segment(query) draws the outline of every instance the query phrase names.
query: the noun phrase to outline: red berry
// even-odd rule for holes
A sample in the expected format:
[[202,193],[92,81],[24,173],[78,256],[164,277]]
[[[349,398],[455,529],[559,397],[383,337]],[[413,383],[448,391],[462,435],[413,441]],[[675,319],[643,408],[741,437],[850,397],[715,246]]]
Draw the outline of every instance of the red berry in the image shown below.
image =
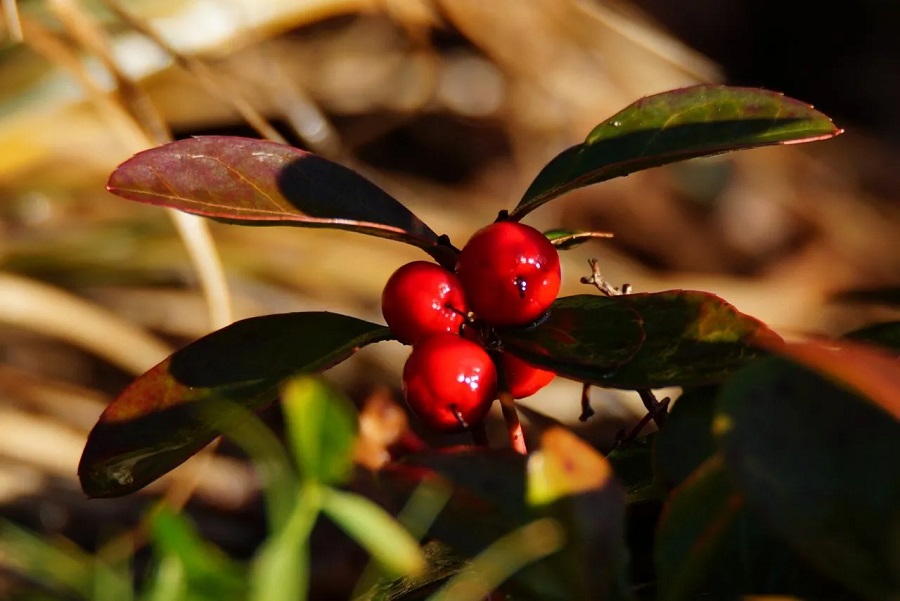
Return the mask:
[[411,410],[426,424],[438,430],[447,431],[458,431],[482,421],[489,409],[496,395],[497,374],[493,362],[485,350],[477,344],[458,336],[446,334],[438,334],[424,340],[415,346],[404,367],[403,376],[403,389],[406,400]]
[[382,313],[387,323],[401,342],[411,344],[431,335],[443,333],[458,334],[467,312],[467,306],[460,281],[453,273],[436,264],[424,261],[415,261],[402,266],[388,280],[382,293]]
[[456,270],[471,308],[479,318],[492,325],[521,325],[536,321],[550,306],[560,290],[561,276],[559,256],[551,242],[534,228],[513,222],[497,222],[476,232],[461,251]]
[[519,399],[531,396],[550,383],[556,376],[555,372],[538,368],[515,356],[505,353],[502,358],[502,363],[507,386],[515,399]]

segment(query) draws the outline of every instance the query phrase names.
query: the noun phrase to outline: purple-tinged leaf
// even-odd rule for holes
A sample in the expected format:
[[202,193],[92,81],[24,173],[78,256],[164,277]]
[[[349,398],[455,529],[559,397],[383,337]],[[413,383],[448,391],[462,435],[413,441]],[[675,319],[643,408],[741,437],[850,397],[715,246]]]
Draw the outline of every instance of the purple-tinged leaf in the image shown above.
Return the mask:
[[128,199],[167,207],[227,222],[248,225],[287,225],[344,229],[395,240],[421,247],[431,254],[445,255],[449,247],[441,243],[439,237],[401,203],[374,184],[352,170],[311,153],[278,143],[241,137],[207,136],[176,141],[139,153],[119,166],[110,177],[106,188],[111,192]]
[[270,315],[242,320],[210,334],[179,350],[130,384],[105,410],[89,435],[78,469],[82,489],[91,497],[119,496],[138,490],[175,468],[214,439],[235,419],[247,411],[261,408],[277,396],[279,386],[292,375],[324,370],[342,361],[364,345],[393,338],[390,329],[348,316],[324,312],[307,312]]
[[643,98],[597,126],[583,143],[569,148],[550,161],[538,175],[509,217],[517,220],[553,198],[575,189],[645,169],[687,159],[776,144],[795,143],[826,139],[841,133],[828,117],[803,103],[771,91],[716,85],[701,85],[666,92]]
[[712,423],[716,408],[717,386],[686,389],[678,398],[670,412],[664,428],[657,434],[653,452],[657,475],[661,484],[668,488],[673,488],[681,483],[705,461],[716,453],[717,449],[712,435]]

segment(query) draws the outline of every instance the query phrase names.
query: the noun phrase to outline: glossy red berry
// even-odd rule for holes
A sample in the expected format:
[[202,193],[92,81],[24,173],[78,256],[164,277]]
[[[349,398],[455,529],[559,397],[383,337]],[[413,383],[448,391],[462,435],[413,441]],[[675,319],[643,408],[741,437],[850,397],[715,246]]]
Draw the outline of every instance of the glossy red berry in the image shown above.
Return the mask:
[[497,375],[493,362],[485,350],[477,344],[458,336],[447,334],[438,334],[424,340],[415,346],[404,367],[403,376],[403,392],[410,409],[426,424],[435,429],[445,431],[458,431],[482,421],[487,413],[496,395]]
[[436,264],[424,261],[415,261],[402,266],[388,280],[382,293],[382,312],[386,322],[401,342],[411,344],[435,334],[446,333],[458,334],[467,312],[467,305],[461,284],[456,275]]
[[522,359],[507,353],[502,356],[502,364],[507,387],[515,399],[525,398],[534,394],[549,384],[556,376],[555,372],[538,368]]
[[535,321],[547,310],[556,298],[560,288],[561,276],[559,256],[554,246],[543,234],[531,227],[513,222],[497,222],[476,232],[461,251],[456,270],[471,308],[477,317],[492,325],[521,325]]

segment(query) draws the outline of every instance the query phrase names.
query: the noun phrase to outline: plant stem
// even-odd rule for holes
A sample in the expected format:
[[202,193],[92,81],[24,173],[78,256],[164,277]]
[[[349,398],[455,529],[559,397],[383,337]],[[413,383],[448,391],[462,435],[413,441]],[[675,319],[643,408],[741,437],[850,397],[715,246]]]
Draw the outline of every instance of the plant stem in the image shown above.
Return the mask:
[[508,391],[500,391],[499,398],[504,419],[506,423],[511,448],[520,454],[527,455],[527,448],[525,442],[524,435],[512,394]]
[[667,410],[669,402],[668,397],[661,401],[657,400],[651,389],[641,389],[637,391],[648,413],[642,421],[652,419],[659,429],[663,429],[667,416]]

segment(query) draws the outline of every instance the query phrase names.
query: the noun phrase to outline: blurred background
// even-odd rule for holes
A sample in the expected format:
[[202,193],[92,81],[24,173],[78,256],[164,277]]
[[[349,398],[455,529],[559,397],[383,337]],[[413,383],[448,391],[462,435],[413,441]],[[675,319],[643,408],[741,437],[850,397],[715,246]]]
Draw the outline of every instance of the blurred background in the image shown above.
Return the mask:
[[[182,469],[138,495],[118,500],[86,501],[74,475],[86,435],[102,409],[130,380],[182,345],[232,320],[265,313],[326,309],[380,322],[380,288],[397,266],[422,257],[419,250],[385,240],[329,230],[239,227],[208,223],[225,271],[233,314],[222,300],[210,307],[201,290],[211,276],[196,268],[179,232],[195,231],[160,209],[121,200],[103,189],[109,173],[132,154],[168,139],[207,134],[278,137],[355,168],[400,199],[437,232],[448,234],[457,246],[504,208],[511,209],[543,164],[562,150],[583,140],[592,127],[644,95],[702,82],[719,82],[773,89],[815,105],[847,132],[836,139],[811,145],[775,147],[671,165],[579,190],[541,208],[526,219],[533,227],[590,229],[615,233],[564,254],[564,294],[587,292],[578,278],[589,273],[587,258],[599,258],[605,278],[644,292],[686,287],[714,292],[788,336],[834,334],[897,314],[884,307],[834,302],[835,291],[897,284],[900,279],[900,170],[895,158],[900,137],[899,4],[865,0],[836,16],[806,3],[758,1],[432,0],[4,0],[0,48],[0,517],[47,537],[63,536],[88,549],[136,523],[149,502],[175,485],[194,492],[188,506],[204,533],[237,557],[252,553],[263,530],[257,482],[248,466],[227,444],[198,470]],[[366,349],[328,375],[357,402],[399,400],[399,374],[409,349],[388,342]],[[598,416],[578,430],[601,446],[641,415],[640,402],[628,393],[593,391]],[[524,404],[536,412],[576,424],[581,385],[561,380]],[[321,598],[339,597],[347,576],[345,556],[336,550],[317,559],[330,567],[314,583]],[[0,598],[31,588],[0,545]]]

